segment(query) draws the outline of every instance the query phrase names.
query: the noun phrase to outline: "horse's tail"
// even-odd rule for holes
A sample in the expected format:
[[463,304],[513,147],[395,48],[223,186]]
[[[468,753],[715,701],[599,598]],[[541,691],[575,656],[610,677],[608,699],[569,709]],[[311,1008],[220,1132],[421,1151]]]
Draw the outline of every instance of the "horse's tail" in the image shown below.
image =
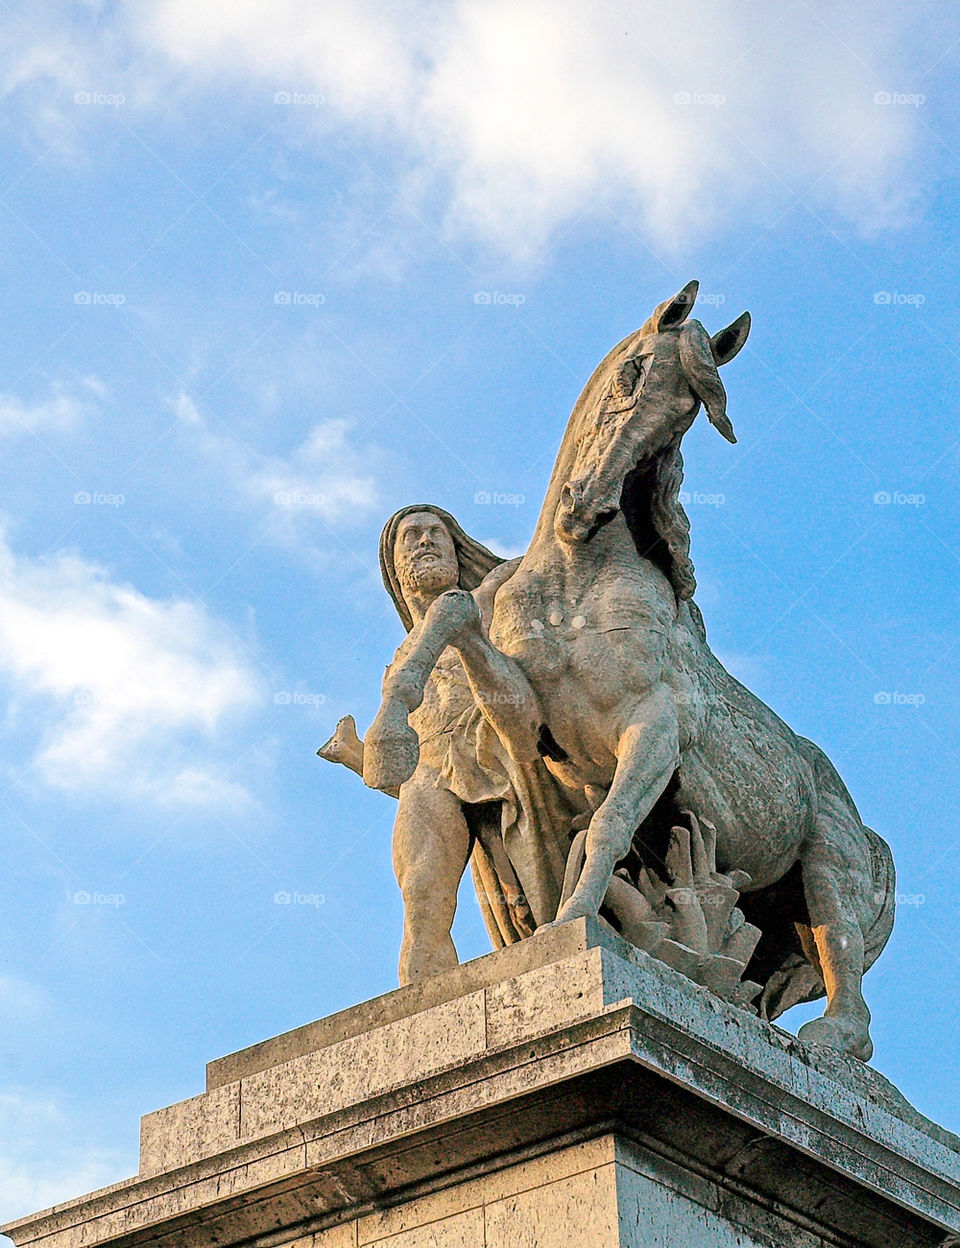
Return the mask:
[[878,908],[871,923],[864,932],[864,970],[868,969],[877,959],[888,941],[894,925],[896,901],[896,873],[892,853],[886,841],[872,829],[863,824],[869,848],[875,900]]

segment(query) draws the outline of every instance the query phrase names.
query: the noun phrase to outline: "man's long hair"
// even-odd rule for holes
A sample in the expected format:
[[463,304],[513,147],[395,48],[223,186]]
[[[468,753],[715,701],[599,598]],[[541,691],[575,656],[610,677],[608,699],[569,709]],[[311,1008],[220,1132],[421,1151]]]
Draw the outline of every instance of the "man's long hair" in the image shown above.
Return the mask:
[[394,602],[405,628],[409,632],[413,626],[413,619],[404,598],[396,570],[394,549],[400,520],[413,513],[426,512],[437,516],[448,529],[455,548],[459,567],[459,587],[468,591],[474,590],[492,569],[505,561],[467,534],[450,513],[432,504],[412,504],[397,511],[388,519],[380,536],[379,557],[384,586]]

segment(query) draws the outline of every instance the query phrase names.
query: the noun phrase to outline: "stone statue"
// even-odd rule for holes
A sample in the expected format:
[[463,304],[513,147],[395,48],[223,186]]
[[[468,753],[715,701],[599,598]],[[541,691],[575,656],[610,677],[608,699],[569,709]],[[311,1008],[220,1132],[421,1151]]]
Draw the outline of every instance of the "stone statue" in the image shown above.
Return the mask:
[[[693,281],[608,354],[589,380],[571,415],[530,547],[517,566],[490,587],[488,607],[453,581],[429,605],[420,597],[422,616],[385,676],[381,708],[365,739],[362,767],[365,783],[389,792],[413,783],[427,744],[414,719],[429,695],[431,673],[448,648],[458,657],[484,728],[500,745],[497,762],[518,799],[525,827],[538,829],[536,845],[504,835],[504,845],[528,896],[537,926],[617,910],[647,923],[656,919],[643,886],[666,860],[678,826],[692,828],[689,811],[715,823],[715,864],[762,935],[748,971],[762,986],[760,1012],[771,1019],[793,1004],[827,994],[826,1014],[802,1027],[801,1038],[868,1060],[873,1052],[861,977],[885,945],[893,924],[894,878],[890,849],[863,821],[830,761],[727,673],[707,645],[689,553],[689,524],[678,498],[682,477],[681,441],[702,406],[721,435],[735,442],[719,370],[741,350],[751,326],[747,313],[713,336],[690,317],[698,286]],[[541,788],[521,783],[541,763],[572,804],[586,810],[586,828],[551,823]],[[568,861],[559,897],[549,864],[560,851]],[[544,907],[553,896],[560,908],[548,918]]]
[[[514,833],[536,846],[537,835],[524,821],[517,794],[502,765],[500,740],[487,728],[456,652],[442,648],[438,654],[430,653],[431,670],[425,674],[421,701],[409,719],[420,743],[415,770],[405,782],[385,789],[399,800],[393,843],[394,868],[405,904],[399,975],[403,985],[459,964],[451,935],[459,883],[469,858],[487,929],[496,947],[532,934],[537,923],[505,847]],[[428,503],[403,507],[388,520],[380,537],[380,564],[384,583],[409,634],[384,677],[387,684],[417,644],[427,608],[445,591],[473,592],[481,618],[488,618],[495,591],[520,562],[502,560],[466,534],[450,513]],[[550,825],[569,826],[576,810],[563,803],[561,792],[538,757],[517,779],[521,793],[538,784],[552,791],[538,803]],[[333,736],[317,753],[363,774],[364,749],[351,715],[341,719]],[[554,852],[551,872],[549,846],[534,855],[540,877],[546,869],[554,888],[545,903],[537,906],[541,922],[555,914],[565,864],[565,852]]]
[[[582,849],[589,806],[565,803],[563,789],[537,759],[524,768],[511,768],[483,719],[457,654],[447,648],[433,668],[425,685],[423,702],[410,717],[421,745],[416,771],[406,785],[386,790],[399,800],[393,847],[394,866],[404,901],[404,928],[398,974],[403,985],[458,965],[450,933],[464,864],[470,856],[477,894],[492,942],[497,947],[531,936],[537,925],[507,850],[512,847],[522,873],[535,869],[534,891],[543,924],[557,911],[567,867]],[[638,946],[724,997],[746,1005],[760,986],[741,978],[760,935],[736,907],[741,871],[728,878],[716,871],[714,827],[687,811],[690,826],[674,826],[663,860],[633,882],[622,872],[611,881],[604,904],[620,931]],[[468,536],[449,513],[431,504],[411,504],[391,516],[380,537],[380,563],[384,584],[409,635],[394,661],[399,664],[414,645],[427,609],[440,594],[455,587],[473,591],[483,620],[488,621],[494,593],[521,561],[504,561]],[[364,751],[353,717],[347,714],[318,754],[362,774]],[[532,841],[537,853],[522,852]],[[511,785],[506,772],[513,771],[516,788]]]

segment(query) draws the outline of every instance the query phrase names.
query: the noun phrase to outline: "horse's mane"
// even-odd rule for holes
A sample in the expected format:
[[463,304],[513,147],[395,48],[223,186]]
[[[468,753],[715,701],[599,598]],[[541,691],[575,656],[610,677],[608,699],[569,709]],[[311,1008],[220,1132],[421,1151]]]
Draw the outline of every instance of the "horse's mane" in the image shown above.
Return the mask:
[[696,588],[694,569],[690,556],[690,524],[680,500],[680,489],[683,478],[683,465],[679,436],[662,450],[638,463],[625,478],[621,499],[621,508],[638,553],[658,566],[669,579],[680,602],[692,598]]

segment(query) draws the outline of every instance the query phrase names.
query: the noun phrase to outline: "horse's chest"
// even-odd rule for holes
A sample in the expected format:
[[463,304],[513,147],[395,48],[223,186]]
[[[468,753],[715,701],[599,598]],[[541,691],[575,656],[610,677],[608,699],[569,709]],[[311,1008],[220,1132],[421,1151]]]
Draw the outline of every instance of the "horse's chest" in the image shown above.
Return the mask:
[[516,659],[535,683],[556,679],[566,668],[569,656],[562,625],[566,617],[565,606],[559,594],[534,583],[515,585],[509,582],[498,592],[495,612],[490,632],[492,641],[502,650]]
[[530,679],[546,694],[550,687],[564,684],[566,675],[577,675],[581,695],[593,702],[615,701],[632,686],[638,659],[670,627],[659,595],[639,577],[620,577],[585,589],[581,594],[539,582],[515,585],[509,581],[498,594],[491,636],[493,642],[520,662]]

